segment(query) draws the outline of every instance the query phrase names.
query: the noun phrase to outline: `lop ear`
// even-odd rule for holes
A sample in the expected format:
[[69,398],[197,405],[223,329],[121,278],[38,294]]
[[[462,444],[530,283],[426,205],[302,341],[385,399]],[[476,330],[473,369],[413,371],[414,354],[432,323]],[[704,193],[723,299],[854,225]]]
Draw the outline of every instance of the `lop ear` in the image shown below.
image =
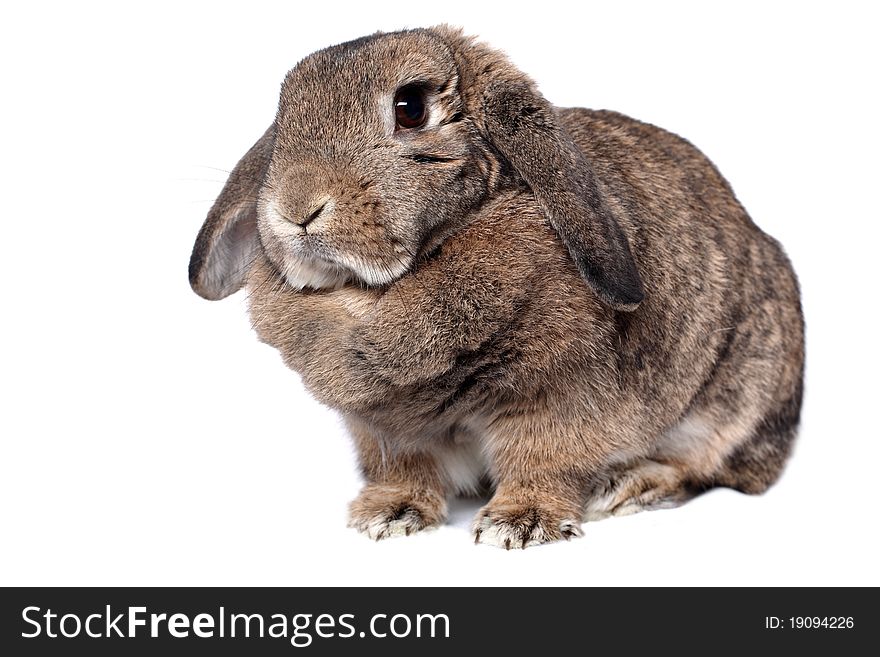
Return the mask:
[[602,194],[592,166],[568,133],[558,122],[552,105],[520,74],[514,81],[496,80],[486,86],[482,98],[485,128],[492,143],[532,189],[539,206],[572,256],[582,276],[605,304],[617,310],[634,311],[644,298],[642,284],[627,238]]
[[231,173],[223,189],[211,209],[195,241],[189,265],[189,278],[192,289],[202,297],[212,300],[222,299],[239,290],[243,285],[250,265],[259,248],[259,239],[257,231],[257,201],[271,158],[275,137],[274,123],[240,160]]
[[540,208],[570,253],[582,276],[605,304],[617,310],[633,311],[645,297],[641,280],[626,236],[603,195],[591,164],[566,130],[558,123],[553,106],[540,94],[531,80],[511,64],[504,55],[464,35],[461,30],[447,25],[440,25],[428,30],[441,39],[450,50],[456,62],[459,76],[459,89],[464,102],[488,139],[531,188]]

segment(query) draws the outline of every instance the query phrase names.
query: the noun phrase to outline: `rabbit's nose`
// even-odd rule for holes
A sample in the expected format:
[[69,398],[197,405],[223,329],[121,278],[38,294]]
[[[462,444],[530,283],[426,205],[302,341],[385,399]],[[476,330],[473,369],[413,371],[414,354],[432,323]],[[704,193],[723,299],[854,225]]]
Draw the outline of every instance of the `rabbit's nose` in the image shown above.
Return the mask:
[[327,207],[329,200],[321,200],[305,217],[292,221],[297,225],[302,228],[306,227],[321,215]]
[[276,204],[275,208],[279,216],[297,228],[301,233],[306,231],[309,225],[315,230],[318,224],[327,219],[335,207],[335,201],[329,195],[321,195],[310,200],[298,203],[286,203],[280,202]]

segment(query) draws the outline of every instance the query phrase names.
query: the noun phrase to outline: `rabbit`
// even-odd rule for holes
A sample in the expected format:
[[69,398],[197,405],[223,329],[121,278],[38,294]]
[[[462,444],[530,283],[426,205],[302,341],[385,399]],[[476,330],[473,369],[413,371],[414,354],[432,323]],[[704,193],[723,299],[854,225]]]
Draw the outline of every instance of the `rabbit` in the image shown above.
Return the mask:
[[441,526],[451,495],[492,495],[473,521],[474,541],[515,549],[580,536],[585,521],[678,505],[715,486],[758,495],[777,480],[790,454],[799,424],[804,361],[804,329],[797,279],[781,246],[754,224],[714,165],[689,142],[664,130],[611,111],[553,107],[504,54],[448,25],[373,35],[319,51],[303,59],[284,79],[275,121],[234,168],[196,239],[188,272],[193,290],[206,299],[220,299],[246,287],[251,322],[260,340],[274,346],[315,398],[340,413],[357,449],[365,485],[350,507],[350,525],[376,540]]

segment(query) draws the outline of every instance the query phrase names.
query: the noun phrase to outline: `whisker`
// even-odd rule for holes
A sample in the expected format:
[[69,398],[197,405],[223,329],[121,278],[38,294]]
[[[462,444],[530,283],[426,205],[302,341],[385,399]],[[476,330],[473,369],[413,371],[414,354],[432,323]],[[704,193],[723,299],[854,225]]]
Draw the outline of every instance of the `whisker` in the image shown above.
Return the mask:
[[[267,188],[273,191],[275,191],[273,186],[265,177],[259,178],[240,171],[235,174]],[[221,168],[204,165],[193,165],[199,168],[203,168],[225,173],[228,175],[232,175],[232,171],[226,170]]]

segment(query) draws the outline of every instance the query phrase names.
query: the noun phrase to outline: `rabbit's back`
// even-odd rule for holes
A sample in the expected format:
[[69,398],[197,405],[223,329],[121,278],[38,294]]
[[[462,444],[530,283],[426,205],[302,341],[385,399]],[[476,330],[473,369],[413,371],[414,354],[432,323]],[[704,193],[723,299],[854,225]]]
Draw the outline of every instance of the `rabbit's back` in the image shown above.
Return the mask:
[[754,492],[762,490],[777,477],[794,439],[801,402],[804,355],[804,333],[797,281],[788,258],[778,243],[755,225],[715,166],[689,142],[669,132],[613,112],[569,109],[558,112],[562,123],[591,162],[631,242],[646,291],[645,301],[635,313],[619,316],[618,354],[622,383],[658,415],[679,411],[679,419],[662,431],[653,454],[659,458],[679,456],[684,442],[700,444],[702,466],[715,482]]

